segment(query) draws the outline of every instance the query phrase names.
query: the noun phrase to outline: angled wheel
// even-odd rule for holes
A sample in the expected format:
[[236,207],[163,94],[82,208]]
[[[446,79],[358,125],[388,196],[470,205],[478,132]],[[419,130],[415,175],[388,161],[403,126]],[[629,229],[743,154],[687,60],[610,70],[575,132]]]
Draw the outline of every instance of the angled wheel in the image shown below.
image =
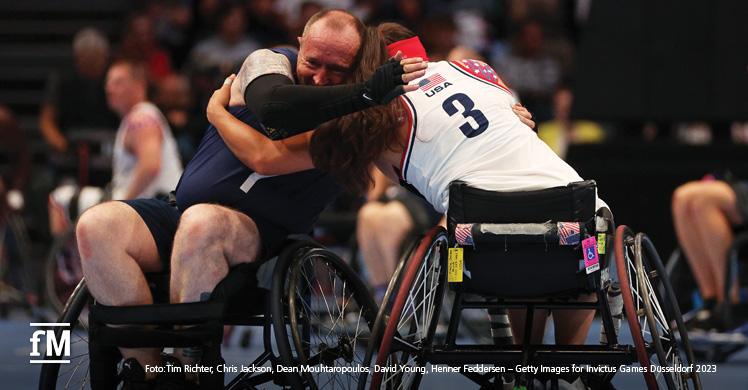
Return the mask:
[[[652,242],[645,234],[640,233],[635,236],[634,245],[634,257],[640,294],[635,297],[641,302],[646,319],[646,324],[642,329],[647,339],[647,335],[656,353],[656,361],[652,361],[652,366],[658,366],[664,369],[663,372],[654,373],[659,385],[669,389],[701,389],[700,377],[695,371],[682,369],[691,367],[695,359],[675,296],[660,259]],[[674,372],[664,372],[672,368]]]
[[380,305],[372,331],[372,336],[369,344],[367,348],[364,363],[364,367],[368,367],[370,371],[364,371],[360,373],[360,377],[358,385],[358,390],[363,390],[367,388],[371,379],[372,362],[381,342],[382,335],[387,324],[388,314],[391,310],[394,303],[394,298],[400,288],[399,284],[400,280],[400,276],[404,269],[406,264],[418,247],[420,242],[423,237],[419,237],[411,242],[406,248],[396,266]]
[[287,376],[291,385],[297,388],[356,388],[359,378],[359,370],[363,365],[366,347],[371,336],[371,330],[377,311],[377,306],[363,282],[355,272],[337,255],[327,250],[308,244],[302,244],[293,250],[287,251],[279,258],[274,277],[272,317],[281,363],[287,366],[310,366],[313,370],[296,375]]
[[65,329],[69,329],[71,333],[71,354],[70,363],[50,363],[42,364],[40,375],[39,390],[68,389],[90,389],[88,331],[88,306],[92,301],[84,280],[81,280],[70,297],[57,321],[59,323],[70,323],[69,327],[57,328],[57,337]]
[[[641,325],[646,322],[641,302],[637,297],[639,293],[639,286],[634,258],[633,248],[634,236],[632,231],[625,225],[619,225],[617,229],[614,243],[616,266],[624,304],[624,310],[640,365],[648,369],[650,365],[650,346],[645,342]],[[659,388],[655,376],[647,370],[643,373],[645,381],[649,390],[655,390]]]
[[80,259],[74,232],[70,230],[55,240],[49,253],[45,267],[45,287],[47,300],[50,304],[58,313],[62,313],[64,306],[80,281],[83,277]]
[[384,370],[374,370],[371,374],[370,389],[403,389],[418,388],[426,362],[423,356],[424,349],[429,347],[433,339],[446,286],[447,262],[446,254],[447,244],[447,235],[443,228],[435,227],[426,234],[410,257],[399,277],[399,288],[391,307],[377,355],[375,368],[389,368]]

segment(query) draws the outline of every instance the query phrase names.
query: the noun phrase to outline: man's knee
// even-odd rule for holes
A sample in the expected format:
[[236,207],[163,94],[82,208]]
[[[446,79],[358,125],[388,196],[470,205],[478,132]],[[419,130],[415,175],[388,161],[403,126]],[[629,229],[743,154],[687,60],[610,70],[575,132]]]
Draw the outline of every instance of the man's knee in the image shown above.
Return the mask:
[[379,217],[383,208],[383,204],[379,202],[369,202],[362,206],[358,213],[358,220],[364,223],[369,223]]
[[[196,253],[212,249],[220,250],[230,263],[245,262],[254,260],[260,247],[259,234],[256,224],[247,216],[237,211],[219,206],[206,204],[198,204],[187,209],[181,216],[174,245],[183,249],[182,253]],[[174,257],[172,261],[180,261],[185,260]]]
[[706,209],[715,206],[713,197],[710,194],[714,192],[709,183],[699,182],[689,182],[677,188],[673,194],[672,205],[673,213],[676,218],[685,218],[691,220],[698,218],[701,213]]
[[107,203],[95,206],[89,209],[81,215],[76,225],[76,236],[82,261],[85,261],[91,258],[96,247],[108,245],[112,234],[112,230],[116,227],[118,222],[122,222],[118,217],[117,206],[112,202]]
[[682,214],[688,212],[693,206],[695,200],[698,199],[701,186],[701,182],[690,182],[680,186],[673,192],[672,201],[672,207],[674,214]]
[[357,226],[359,231],[370,231],[378,226],[379,222],[381,218],[382,212],[384,206],[378,202],[369,202],[362,206],[358,213],[357,218]]
[[227,218],[224,211],[219,206],[207,204],[198,204],[188,208],[182,215],[180,219],[177,233],[180,238],[189,242],[214,242],[225,237],[225,230],[227,226]]
[[409,211],[404,204],[396,201],[393,201],[384,206],[381,217],[381,219],[384,223],[384,228],[389,231],[398,236],[402,236],[414,228],[414,222]]

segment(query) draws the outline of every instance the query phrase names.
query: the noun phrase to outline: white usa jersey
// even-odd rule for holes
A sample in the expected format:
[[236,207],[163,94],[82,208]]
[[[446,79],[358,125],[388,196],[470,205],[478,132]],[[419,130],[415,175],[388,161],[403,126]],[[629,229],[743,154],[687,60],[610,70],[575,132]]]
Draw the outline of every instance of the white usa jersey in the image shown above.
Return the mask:
[[[446,213],[448,205],[448,187],[451,181],[461,180],[476,188],[497,191],[525,191],[555,187],[582,180],[575,170],[560,158],[528,127],[522,123],[510,107],[517,101],[492,68],[481,61],[463,60],[459,61],[429,63],[426,75],[415,81],[420,88],[402,96],[409,115],[409,138],[402,157],[400,175],[403,180],[414,187],[441,213]],[[605,204],[598,200],[598,207]]]

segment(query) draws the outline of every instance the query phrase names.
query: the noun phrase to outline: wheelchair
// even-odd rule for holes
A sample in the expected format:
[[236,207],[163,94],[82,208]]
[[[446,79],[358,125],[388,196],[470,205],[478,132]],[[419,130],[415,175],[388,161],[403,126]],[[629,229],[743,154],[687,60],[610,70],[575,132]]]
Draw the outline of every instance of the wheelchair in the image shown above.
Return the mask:
[[[736,315],[735,310],[736,306],[729,304],[722,304],[717,307],[716,313],[727,330],[723,332],[706,333],[702,332],[690,334],[694,352],[697,358],[701,360],[720,363],[726,361],[731,355],[748,347],[748,322],[745,322],[745,315]],[[725,296],[730,296],[735,283],[740,281],[739,300],[743,306],[748,302],[748,288],[745,287],[748,282],[748,268],[745,263],[747,259],[745,251],[748,246],[748,229],[739,229],[736,233],[732,244],[727,254],[728,258],[726,270]],[[695,317],[699,307],[693,303],[701,299],[697,286],[692,276],[690,268],[680,248],[676,248],[669,258],[666,269],[668,277],[679,291],[689,291],[693,294],[682,294],[685,306],[693,309],[683,314],[685,320]]]
[[[581,375],[586,385],[593,388],[610,388],[617,368],[637,362],[646,369],[643,374],[648,389],[701,389],[698,373],[688,370],[649,370],[653,368],[687,367],[695,361],[675,298],[653,244],[645,234],[635,234],[626,226],[615,227],[608,209],[595,210],[596,185],[592,180],[544,190],[507,193],[479,190],[457,181],[451,184],[447,230],[437,226],[423,237],[407,259],[398,266],[375,321],[372,339],[379,342],[368,346],[365,363],[371,370],[360,375],[359,388],[418,389],[427,364],[460,367],[479,364],[493,366],[488,372],[457,370],[482,388],[532,388],[536,379],[558,389],[559,377],[575,379],[578,375],[539,372],[538,374],[513,372],[515,366],[565,367],[576,366],[613,368],[609,370],[588,370]],[[602,320],[601,343],[596,345],[535,345],[531,339],[534,309],[583,309],[598,311]],[[459,345],[456,338],[462,311],[469,309],[505,309],[526,308],[523,338],[510,345]],[[613,312],[609,298],[618,288],[623,299],[623,308],[635,345],[620,345],[617,334],[622,314]],[[446,338],[434,334],[443,299],[449,289],[455,292]],[[597,300],[590,302],[579,299],[581,294],[592,294]],[[610,267],[614,264],[618,281],[612,279]],[[593,236],[597,242],[591,246],[585,246]],[[594,249],[598,251],[597,263],[593,262]]]
[[[358,374],[326,374],[324,370],[276,370],[277,366],[357,367],[362,363],[377,311],[377,306],[362,281],[338,256],[307,238],[296,237],[288,240],[279,256],[262,264],[244,264],[232,268],[226,278],[218,284],[207,301],[177,304],[157,303],[152,305],[113,307],[96,303],[89,293],[84,280],[80,282],[68,301],[58,322],[70,324],[56,329],[58,336],[64,329],[71,330],[71,355],[69,364],[44,364],[40,374],[39,389],[115,389],[119,384],[118,370],[123,362],[117,347],[136,348],[152,348],[201,346],[203,350],[200,366],[225,367],[221,352],[224,325],[262,326],[264,350],[254,361],[242,363],[242,367],[256,367],[251,370],[242,370],[226,385],[224,372],[199,373],[200,389],[310,388],[355,387]],[[168,298],[168,274],[147,275],[156,303]]]
[[35,265],[30,238],[26,222],[19,209],[10,208],[4,218],[0,209],[0,318],[6,318],[13,308],[21,308],[29,314],[32,318],[44,320],[45,316],[39,305],[37,282],[34,272]]

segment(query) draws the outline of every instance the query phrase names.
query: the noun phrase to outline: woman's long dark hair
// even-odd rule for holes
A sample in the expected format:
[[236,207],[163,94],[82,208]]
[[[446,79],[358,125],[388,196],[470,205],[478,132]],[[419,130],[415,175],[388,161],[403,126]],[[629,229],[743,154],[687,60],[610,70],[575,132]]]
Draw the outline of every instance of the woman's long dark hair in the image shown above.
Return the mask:
[[[310,152],[316,167],[328,172],[341,184],[354,194],[360,194],[367,190],[372,182],[371,168],[373,164],[386,150],[391,149],[398,143],[398,128],[401,122],[399,105],[394,101],[388,105],[374,107],[327,122],[316,130],[311,141]],[[362,82],[371,77],[375,70],[388,59],[385,42],[379,28],[368,27],[362,45],[359,63],[351,82]]]

